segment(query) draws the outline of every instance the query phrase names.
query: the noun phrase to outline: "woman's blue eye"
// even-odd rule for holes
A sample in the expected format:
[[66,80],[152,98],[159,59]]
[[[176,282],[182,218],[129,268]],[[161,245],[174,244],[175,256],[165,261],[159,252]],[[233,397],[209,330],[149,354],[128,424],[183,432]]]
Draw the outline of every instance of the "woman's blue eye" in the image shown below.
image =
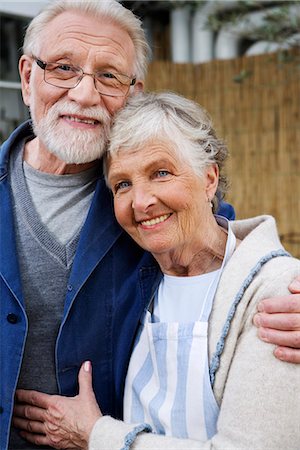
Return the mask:
[[171,173],[166,170],[158,170],[156,173],[158,177],[165,177],[169,175]]
[[121,189],[125,189],[129,187],[130,186],[130,182],[128,181],[122,181],[115,185],[115,193],[116,193]]

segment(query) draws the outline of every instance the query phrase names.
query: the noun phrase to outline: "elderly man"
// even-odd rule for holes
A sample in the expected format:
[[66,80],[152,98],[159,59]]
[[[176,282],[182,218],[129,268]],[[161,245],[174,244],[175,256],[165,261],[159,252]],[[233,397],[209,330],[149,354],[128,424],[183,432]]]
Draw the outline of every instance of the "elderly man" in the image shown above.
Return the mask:
[[[83,361],[89,359],[93,362],[95,392],[103,413],[121,417],[123,388],[130,353],[139,318],[152,295],[151,268],[153,259],[136,246],[117,225],[113,213],[111,197],[103,178],[101,160],[114,113],[124,105],[127,97],[142,89],[149,51],[139,20],[129,11],[113,0],[104,2],[60,0],[52,3],[31,22],[25,37],[24,52],[19,65],[24,102],[30,109],[32,120],[20,126],[2,147],[0,156],[1,178],[1,287],[1,406],[1,449],[29,449],[33,446],[22,440],[14,429],[9,433],[16,387],[66,395],[76,395],[78,369]],[[257,319],[269,334],[263,338],[288,347],[296,347],[298,314],[264,314],[270,312],[298,312],[300,302],[299,295],[291,297],[266,300]],[[281,359],[300,359],[298,350],[282,348]],[[140,290],[137,274],[141,271],[147,281],[147,292]]]

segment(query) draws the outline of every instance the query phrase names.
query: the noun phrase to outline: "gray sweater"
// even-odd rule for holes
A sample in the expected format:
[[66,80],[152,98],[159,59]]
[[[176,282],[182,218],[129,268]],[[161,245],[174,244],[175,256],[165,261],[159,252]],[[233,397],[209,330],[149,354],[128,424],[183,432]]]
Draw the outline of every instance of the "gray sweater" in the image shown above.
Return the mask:
[[[273,356],[273,346],[258,339],[256,329],[252,322],[259,301],[264,298],[289,294],[288,285],[300,272],[300,261],[286,256],[278,256],[264,263],[265,256],[282,249],[274,220],[271,216],[262,216],[231,223],[234,234],[242,241],[227,264],[221,277],[209,322],[209,356],[212,366],[216,369],[214,379],[213,390],[220,409],[216,435],[207,442],[180,439],[138,431],[135,426],[104,416],[97,421],[91,433],[89,450],[112,450],[129,449],[124,445],[125,439],[132,442],[130,450],[168,450],[241,450],[300,450],[300,366],[281,362]],[[228,325],[228,333],[225,337]]]

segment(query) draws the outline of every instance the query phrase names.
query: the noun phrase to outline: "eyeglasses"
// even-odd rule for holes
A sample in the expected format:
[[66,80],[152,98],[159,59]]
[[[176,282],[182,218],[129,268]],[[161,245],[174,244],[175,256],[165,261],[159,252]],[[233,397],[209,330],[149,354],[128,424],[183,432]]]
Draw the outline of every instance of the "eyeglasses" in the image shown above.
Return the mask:
[[115,97],[124,97],[128,94],[130,87],[136,83],[136,78],[130,78],[129,76],[122,74],[113,72],[101,71],[94,73],[85,73],[81,67],[79,67],[63,63],[47,63],[37,58],[33,57],[37,64],[44,72],[44,81],[53,86],[66,89],[71,89],[76,87],[81,81],[85,75],[92,76],[94,80],[95,87],[98,92],[103,95]]

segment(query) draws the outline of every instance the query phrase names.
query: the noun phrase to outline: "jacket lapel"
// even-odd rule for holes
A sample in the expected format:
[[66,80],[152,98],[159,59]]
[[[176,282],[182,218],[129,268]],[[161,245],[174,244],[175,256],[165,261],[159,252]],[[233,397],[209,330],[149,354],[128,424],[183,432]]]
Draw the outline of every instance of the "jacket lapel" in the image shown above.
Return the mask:
[[91,206],[85,223],[82,229],[81,234],[76,253],[69,282],[73,285],[75,296],[82,285],[115,242],[123,232],[115,219],[113,209],[113,202],[112,197],[102,177],[98,182]]
[[0,240],[1,245],[0,260],[0,273],[2,278],[9,289],[20,304],[24,305],[22,293],[16,244],[14,226],[13,212],[12,207],[10,189],[8,178],[8,173],[5,166],[2,164],[0,175]]

